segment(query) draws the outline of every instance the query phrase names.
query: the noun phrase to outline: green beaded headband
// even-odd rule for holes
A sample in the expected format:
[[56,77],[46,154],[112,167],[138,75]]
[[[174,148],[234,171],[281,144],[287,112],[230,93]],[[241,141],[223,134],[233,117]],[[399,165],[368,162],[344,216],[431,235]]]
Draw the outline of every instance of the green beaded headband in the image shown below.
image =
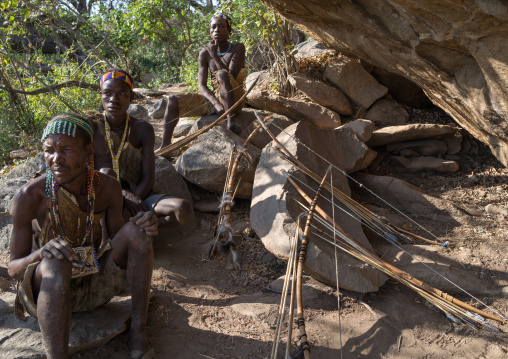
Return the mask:
[[78,127],[85,131],[93,142],[93,131],[91,125],[86,121],[78,117],[66,114],[60,114],[53,118],[47,125],[43,132],[42,136],[41,141],[43,141],[49,136],[53,134],[62,134],[74,137],[76,136],[76,130]]

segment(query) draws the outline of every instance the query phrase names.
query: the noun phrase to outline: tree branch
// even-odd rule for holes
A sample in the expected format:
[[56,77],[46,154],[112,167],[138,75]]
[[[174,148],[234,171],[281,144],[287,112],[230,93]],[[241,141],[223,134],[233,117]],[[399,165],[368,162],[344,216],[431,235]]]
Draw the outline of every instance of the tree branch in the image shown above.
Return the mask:
[[[48,92],[52,92],[59,89],[69,87],[76,87],[95,90],[100,90],[99,86],[95,84],[86,83],[81,81],[76,80],[66,81],[66,82],[49,86],[35,90],[31,91],[15,90],[13,88],[13,92],[15,93],[27,95],[36,95]],[[10,90],[1,86],[0,85],[0,89],[3,90],[10,91]]]
[[22,62],[14,58],[8,53],[1,51],[0,50],[0,54],[2,54],[6,56],[10,59],[11,62],[16,62],[35,78],[43,85],[51,91],[57,98],[60,101],[64,104],[70,109],[74,112],[78,113],[78,111],[73,107],[64,99],[53,89],[52,89],[36,74]]

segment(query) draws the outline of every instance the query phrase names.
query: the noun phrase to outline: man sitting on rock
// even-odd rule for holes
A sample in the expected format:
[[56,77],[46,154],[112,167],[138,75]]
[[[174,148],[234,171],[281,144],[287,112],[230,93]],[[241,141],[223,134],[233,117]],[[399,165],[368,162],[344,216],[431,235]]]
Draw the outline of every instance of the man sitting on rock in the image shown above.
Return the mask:
[[[229,42],[232,20],[225,14],[217,13],[210,19],[209,30],[211,40],[206,47],[202,49],[199,55],[198,87],[201,94],[190,93],[169,96],[164,119],[164,128],[161,149],[171,144],[173,132],[180,116],[188,117],[209,115],[214,113],[221,115],[236,103],[245,92],[243,85],[246,73],[245,62],[245,46],[241,43],[233,43]],[[228,129],[239,135],[242,129],[232,120],[233,114],[229,114],[227,120]],[[209,72],[214,93],[208,88],[207,81]],[[244,104],[241,104],[234,112],[240,111]]]
[[107,302],[126,288],[130,284],[132,299],[132,321],[128,344],[133,357],[151,358],[155,356],[146,337],[146,321],[153,262],[152,236],[157,234],[158,220],[152,212],[141,212],[125,224],[122,215],[122,197],[120,184],[110,176],[93,171],[93,157],[95,148],[91,124],[77,115],[63,114],[51,119],[42,135],[44,155],[47,167],[46,175],[39,176],[19,189],[14,197],[12,207],[13,229],[10,241],[10,251],[9,274],[19,281],[15,313],[22,316],[25,310],[32,316],[38,318],[47,358],[67,358],[71,316],[71,312],[89,311]]
[[122,185],[124,201],[123,215],[125,220],[141,211],[153,210],[159,219],[159,225],[177,226],[187,223],[192,215],[192,208],[188,201],[168,195],[152,193],[155,180],[155,161],[154,150],[155,136],[153,127],[150,123],[129,116],[127,111],[134,96],[133,90],[133,82],[131,76],[123,70],[111,69],[113,70],[103,75],[100,82],[103,107],[105,111],[103,115],[96,117],[93,121],[98,130],[94,134],[94,140],[96,144],[96,168],[115,177]]

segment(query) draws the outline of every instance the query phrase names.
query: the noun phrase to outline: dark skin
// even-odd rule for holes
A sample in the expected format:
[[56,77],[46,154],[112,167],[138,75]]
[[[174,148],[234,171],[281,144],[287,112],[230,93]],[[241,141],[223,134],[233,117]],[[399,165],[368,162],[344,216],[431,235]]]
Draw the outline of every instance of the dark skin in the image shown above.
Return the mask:
[[[213,18],[210,23],[209,32],[212,40],[201,51],[199,55],[198,86],[200,93],[214,106],[216,114],[221,115],[235,104],[235,98],[233,89],[229,80],[229,74],[222,72],[218,73],[217,78],[220,89],[220,95],[222,103],[208,87],[207,82],[208,76],[220,70],[227,70],[235,79],[245,64],[245,46],[241,43],[232,43],[231,48],[223,57],[219,56],[216,51],[223,53],[228,49],[229,45],[228,39],[230,34],[226,20],[219,18]],[[174,95],[169,97],[166,111],[164,117],[164,128],[161,149],[171,144],[171,139],[180,115],[178,109],[178,97]],[[239,128],[232,119],[231,113],[227,120],[227,125],[230,130],[238,132]]]
[[[128,190],[122,190],[124,201],[123,218],[127,220],[138,213],[149,210],[143,201],[152,191],[155,179],[155,159],[154,150],[155,137],[154,130],[151,124],[145,121],[130,117],[130,136],[129,141],[132,146],[141,151],[142,155],[142,170],[141,181],[133,192]],[[108,122],[112,131],[122,137],[124,132],[128,109],[133,97],[133,93],[127,83],[118,79],[110,79],[103,84],[101,90],[101,98]],[[154,210],[159,219],[159,225],[165,225],[174,226],[184,224],[191,218],[191,206],[189,202],[178,198],[164,198],[157,203]],[[112,170],[113,165],[110,151],[106,140],[98,130],[94,131],[94,140],[97,149],[95,153],[95,168],[103,172],[117,177]]]
[[[41,248],[32,252],[32,220],[36,220],[41,229],[46,219],[48,200],[44,192],[46,177],[41,176],[23,186],[15,195],[12,207],[13,229],[10,241],[10,260],[8,268],[9,274],[17,280],[22,280],[28,264],[39,262],[32,278],[32,289],[37,305],[37,314],[48,358],[67,358],[71,313],[69,290],[71,275],[71,263],[74,256],[74,251],[69,243],[60,237],[53,238]],[[125,225],[122,216],[122,197],[119,183],[107,175],[99,174],[100,182],[96,190],[95,213],[104,213],[105,225],[109,236],[112,240],[111,257],[118,266],[127,270],[128,279],[131,286],[133,318],[129,337],[132,349],[146,352],[150,348],[146,335],[146,319],[153,261],[153,254],[151,236],[157,234],[158,221],[152,212],[141,213]],[[95,151],[95,144],[85,145],[83,139],[62,135],[51,135],[43,143],[45,160],[56,181],[76,198],[82,211],[87,211],[86,158]],[[94,247],[98,248],[102,244],[103,238],[94,238]]]

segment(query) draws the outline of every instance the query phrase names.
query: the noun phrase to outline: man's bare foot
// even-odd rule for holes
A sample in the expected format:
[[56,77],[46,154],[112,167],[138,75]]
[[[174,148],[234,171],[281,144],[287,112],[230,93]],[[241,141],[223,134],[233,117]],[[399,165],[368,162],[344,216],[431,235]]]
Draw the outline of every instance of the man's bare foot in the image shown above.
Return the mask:
[[135,359],[151,359],[156,357],[156,354],[145,335],[141,335],[133,333],[130,333],[129,338],[127,342],[127,346],[130,352],[130,358]]

